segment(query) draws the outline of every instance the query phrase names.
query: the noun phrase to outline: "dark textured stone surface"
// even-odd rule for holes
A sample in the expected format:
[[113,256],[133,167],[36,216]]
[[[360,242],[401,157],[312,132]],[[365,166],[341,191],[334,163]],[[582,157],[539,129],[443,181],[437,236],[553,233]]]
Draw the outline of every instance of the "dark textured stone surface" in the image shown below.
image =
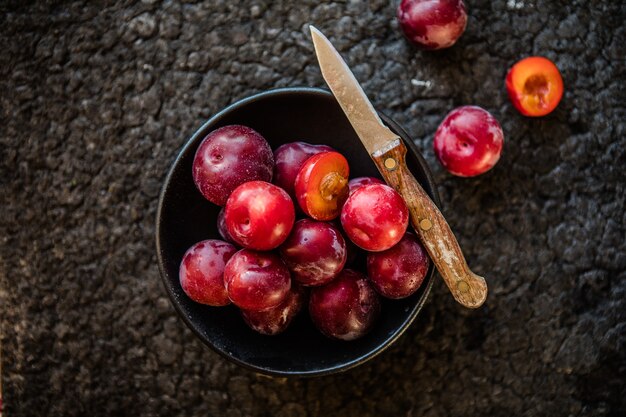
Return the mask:
[[[400,36],[394,17],[396,0],[332,2],[296,1],[204,2],[146,0],[139,2],[29,2],[14,0],[0,3],[0,318],[2,326],[2,383],[6,415],[120,415],[305,416],[614,416],[626,414],[626,309],[625,186],[626,180],[625,7],[621,1],[469,0],[469,29],[454,48],[436,53],[415,52]],[[487,277],[491,292],[487,305],[475,312],[457,307],[439,280],[428,304],[410,330],[386,353],[349,373],[312,380],[267,379],[227,363],[194,338],[170,306],[158,276],[153,243],[155,211],[160,184],[179,147],[204,120],[234,100],[276,86],[323,85],[306,29],[309,22],[318,25],[338,45],[375,103],[412,133],[436,174],[447,215],[474,269]],[[432,136],[439,122],[455,105],[483,105],[502,122],[506,137],[503,157],[493,171],[472,180],[447,175],[433,157]],[[539,120],[521,117],[510,105],[502,84],[507,69],[517,58],[536,53],[552,58],[562,71],[567,92],[555,113]]]

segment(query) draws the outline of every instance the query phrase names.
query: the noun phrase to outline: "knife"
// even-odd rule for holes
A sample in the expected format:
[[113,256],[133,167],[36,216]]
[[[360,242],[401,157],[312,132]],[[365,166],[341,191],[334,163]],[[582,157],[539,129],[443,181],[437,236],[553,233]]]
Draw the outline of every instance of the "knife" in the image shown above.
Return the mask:
[[317,28],[309,26],[322,75],[364,146],[370,155],[386,182],[400,193],[408,206],[412,225],[454,298],[462,305],[471,308],[476,308],[483,304],[487,296],[487,286],[484,278],[473,273],[469,268],[458,243],[448,224],[440,211],[408,169],[405,160],[407,149],[401,138],[384,125],[350,69],[330,42]]

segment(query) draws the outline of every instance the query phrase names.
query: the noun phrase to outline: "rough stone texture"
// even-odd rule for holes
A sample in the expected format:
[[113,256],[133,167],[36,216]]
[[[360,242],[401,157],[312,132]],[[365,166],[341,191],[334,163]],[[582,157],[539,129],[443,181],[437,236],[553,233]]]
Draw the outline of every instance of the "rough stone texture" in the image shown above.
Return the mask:
[[[395,0],[333,2],[252,0],[243,4],[231,1],[39,2],[12,0],[0,3],[0,240],[0,318],[2,325],[2,382],[6,415],[67,415],[356,416],[617,416],[626,414],[626,305],[625,188],[626,178],[625,7],[621,1],[531,0],[468,1],[470,16],[467,31],[455,47],[438,53],[417,52],[403,40],[395,23]],[[225,105],[253,93],[278,86],[323,85],[307,32],[307,23],[314,23],[334,40],[377,105],[407,128],[423,151],[439,183],[446,214],[474,269],[487,277],[492,294],[482,310],[468,311],[456,305],[439,280],[422,314],[407,333],[383,355],[348,373],[319,379],[293,380],[263,378],[226,362],[196,340],[172,309],[159,280],[154,251],[154,218],[160,184],[179,148],[201,123]],[[472,180],[448,176],[434,158],[431,138],[446,112],[463,103],[484,106],[502,122],[506,137],[503,157],[493,171]],[[508,67],[519,58],[538,53],[556,61],[567,85],[562,103],[552,115],[539,119],[521,118],[508,101],[502,82]]]

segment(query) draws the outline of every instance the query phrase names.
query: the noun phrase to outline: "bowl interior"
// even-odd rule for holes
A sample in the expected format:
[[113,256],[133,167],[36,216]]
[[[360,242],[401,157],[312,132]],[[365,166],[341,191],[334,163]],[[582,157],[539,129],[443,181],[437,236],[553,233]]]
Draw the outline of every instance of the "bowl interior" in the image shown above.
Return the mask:
[[[266,92],[238,102],[216,115],[199,129],[184,147],[169,172],[161,194],[157,218],[157,248],[159,265],[165,286],[175,307],[188,326],[209,346],[230,360],[263,373],[277,375],[316,375],[332,373],[350,368],[374,356],[396,339],[414,319],[430,291],[433,273],[432,267],[420,289],[411,297],[401,300],[383,300],[382,314],[372,331],[363,338],[349,342],[329,340],[316,330],[305,312],[300,314],[285,333],[275,336],[263,336],[249,329],[234,306],[216,308],[194,303],[183,292],[178,279],[179,264],[185,252],[192,244],[205,239],[221,239],[217,231],[216,220],[220,208],[205,200],[195,187],[192,177],[192,162],[197,148],[204,137],[212,130],[230,124],[243,124],[251,127],[263,135],[274,149],[284,143],[296,141],[330,145],[346,156],[350,163],[351,177],[364,176],[379,176],[378,171],[360,142],[333,96],[325,90],[306,88],[292,88]],[[394,122],[381,115],[386,124],[402,137],[409,147],[407,162],[411,171],[437,204],[438,200],[426,165],[410,139]]]

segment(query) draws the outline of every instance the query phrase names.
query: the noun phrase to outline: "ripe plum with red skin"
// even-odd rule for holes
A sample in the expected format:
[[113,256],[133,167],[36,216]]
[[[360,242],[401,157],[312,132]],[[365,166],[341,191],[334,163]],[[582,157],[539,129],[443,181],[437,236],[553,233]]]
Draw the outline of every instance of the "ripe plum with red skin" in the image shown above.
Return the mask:
[[246,248],[258,250],[271,250],[283,243],[288,236],[293,226],[295,219],[295,211],[293,202],[286,192],[276,185],[261,181],[251,181],[241,185],[234,190],[228,200],[225,207],[225,221],[228,233],[234,242]]
[[211,132],[205,137],[199,146],[194,157],[192,171],[194,182],[201,193],[205,198],[216,205],[223,206],[231,193],[236,187],[248,181],[256,180],[271,181],[274,165],[273,153],[268,143],[258,132],[248,127],[240,125],[230,125],[222,127]]
[[285,331],[305,304],[306,300],[306,291],[302,286],[292,283],[291,289],[285,299],[276,307],[261,311],[241,310],[242,316],[248,326],[259,333],[267,335],[274,335],[279,334]]
[[358,271],[347,269],[341,272],[334,280],[325,285],[311,289],[309,304],[309,313],[314,324],[323,334],[329,337],[344,340],[354,340],[366,334],[372,327],[380,313],[380,298],[366,277]]
[[226,241],[231,243],[235,243],[235,242],[230,235],[227,228],[225,220],[225,210],[222,206],[218,214],[217,223],[217,229],[220,236]]
[[434,144],[435,153],[443,166],[452,174],[463,177],[470,177],[479,175],[491,169],[500,159],[504,141],[504,135],[501,127],[496,118],[487,111],[477,106],[461,106],[450,112],[444,119],[435,133]]
[[401,0],[397,10],[397,18],[404,34],[409,41],[422,49],[431,50],[446,48],[454,45],[465,30],[467,23],[467,11],[463,0]]
[[287,239],[279,248],[281,256],[291,272],[293,279],[306,286],[315,286],[325,284],[334,278],[343,268],[347,259],[347,250],[346,243],[339,229],[329,223],[316,221],[308,219],[301,219],[295,223],[291,233]]
[[390,248],[400,241],[406,231],[409,221],[409,214],[407,206],[401,196],[392,188],[383,184],[371,184],[360,187],[348,198],[343,207],[341,215],[341,224],[348,238],[361,248],[370,251],[382,251]]
[[386,184],[381,180],[374,177],[359,177],[351,179],[348,183],[349,191],[350,196],[354,191],[362,186],[366,185],[375,184]]
[[367,256],[367,275],[378,293],[387,298],[396,299],[405,298],[416,292],[424,280],[430,265],[430,260],[424,248],[413,233],[406,233],[399,243],[389,249],[377,253],[370,252]]
[[234,254],[227,263],[224,270],[224,282],[228,296],[235,305],[245,310],[259,311],[273,308],[282,303],[289,293],[291,286],[291,280],[289,272],[286,266],[278,256],[269,252],[260,252],[247,249],[242,249]]
[[310,157],[321,152],[328,151],[334,151],[334,149],[326,145],[315,145],[304,142],[291,142],[279,146],[274,152],[274,159],[275,163],[273,179],[273,183],[282,188],[295,200],[295,179],[305,161]]
[[237,250],[232,244],[218,240],[205,240],[195,244],[187,250],[183,257],[179,270],[179,281],[184,292],[194,301],[211,306],[222,306],[230,304],[223,278],[225,266],[228,260],[234,255]]

